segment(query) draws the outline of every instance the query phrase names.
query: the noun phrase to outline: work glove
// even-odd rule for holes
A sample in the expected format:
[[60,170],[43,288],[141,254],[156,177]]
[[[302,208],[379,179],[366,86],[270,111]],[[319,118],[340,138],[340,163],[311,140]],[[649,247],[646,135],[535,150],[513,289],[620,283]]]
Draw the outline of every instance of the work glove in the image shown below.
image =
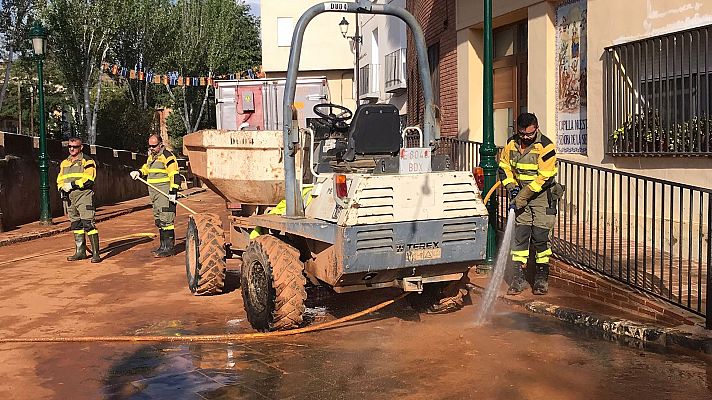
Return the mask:
[[172,192],[168,194],[168,199],[170,203],[176,203],[177,201],[177,193]]
[[69,193],[73,188],[73,187],[72,183],[64,183],[62,186],[62,191]]
[[509,183],[511,184],[507,185],[508,195],[510,205],[509,208],[511,209],[515,209],[514,200],[519,193],[520,192],[520,188],[517,184]]
[[139,171],[131,171],[129,175],[133,180],[137,180],[140,176],[141,175]]
[[514,199],[519,193],[520,191],[520,187],[516,185],[512,184],[510,184],[509,186],[508,184],[508,189],[509,197],[510,201]]
[[536,193],[531,190],[528,185],[519,191],[519,192],[516,196],[513,201],[514,207],[517,210],[524,208],[528,204],[531,199]]

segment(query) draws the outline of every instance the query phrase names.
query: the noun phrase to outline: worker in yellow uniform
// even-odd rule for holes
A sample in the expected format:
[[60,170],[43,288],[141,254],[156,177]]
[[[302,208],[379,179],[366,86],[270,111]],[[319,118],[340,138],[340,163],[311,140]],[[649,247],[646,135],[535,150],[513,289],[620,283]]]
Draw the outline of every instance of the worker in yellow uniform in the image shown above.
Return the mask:
[[99,242],[98,231],[95,225],[95,214],[94,193],[93,189],[96,177],[96,165],[94,161],[82,152],[83,146],[81,139],[73,137],[68,140],[69,157],[62,161],[57,179],[57,185],[64,203],[65,211],[70,221],[75,240],[75,254],[66,258],[70,261],[75,261],[87,258],[86,253],[86,235],[91,243],[92,254],[91,263],[101,263],[99,252]]
[[510,139],[502,150],[499,162],[499,178],[508,192],[512,208],[516,210],[515,232],[511,251],[511,255],[514,266],[514,275],[506,294],[513,295],[521,293],[527,286],[523,268],[527,265],[531,245],[535,252],[536,269],[533,290],[533,294],[542,295],[548,293],[549,258],[552,253],[550,245],[550,235],[556,219],[558,201],[563,193],[563,187],[554,181],[557,174],[556,148],[554,143],[540,132],[536,115],[529,113],[521,113],[517,119],[517,133]]
[[155,189],[149,186],[149,195],[152,202],[154,222],[159,231],[160,239],[160,244],[158,248],[152,251],[155,257],[169,257],[174,255],[175,238],[174,223],[176,211],[176,203],[178,191],[180,187],[179,180],[179,169],[175,155],[163,145],[162,138],[158,135],[150,135],[148,142],[149,154],[146,164],[138,171],[131,171],[130,176],[135,180],[142,176],[149,183],[168,195],[168,197],[160,193]]
[[[313,198],[312,193],[314,186],[311,184],[304,184],[302,190],[302,201],[305,209],[311,202]],[[273,208],[266,214],[270,215],[284,215],[286,212],[286,199],[283,199]],[[250,232],[249,239],[253,240],[263,234],[263,228],[258,226],[257,226]]]

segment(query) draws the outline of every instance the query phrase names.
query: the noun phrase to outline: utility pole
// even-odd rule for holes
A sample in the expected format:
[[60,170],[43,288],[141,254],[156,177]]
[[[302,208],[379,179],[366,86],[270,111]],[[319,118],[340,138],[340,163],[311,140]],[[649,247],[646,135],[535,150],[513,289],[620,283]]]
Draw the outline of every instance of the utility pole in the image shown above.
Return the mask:
[[[484,174],[484,193],[488,192],[496,184],[497,163],[495,159],[497,149],[494,143],[493,110],[493,43],[492,20],[492,0],[484,0],[484,57],[483,80],[483,144],[480,148],[481,164]],[[487,206],[489,217],[486,251],[486,260],[487,264],[493,264],[496,255],[497,195],[492,195]]]

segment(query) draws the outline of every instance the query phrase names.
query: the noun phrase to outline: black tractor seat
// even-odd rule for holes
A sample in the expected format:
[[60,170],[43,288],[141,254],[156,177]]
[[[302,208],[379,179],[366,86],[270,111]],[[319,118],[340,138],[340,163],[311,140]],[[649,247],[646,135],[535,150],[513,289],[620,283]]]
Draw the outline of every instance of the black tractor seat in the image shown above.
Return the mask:
[[396,156],[401,148],[400,120],[398,110],[393,104],[367,104],[359,105],[352,120],[348,135],[347,150],[344,156],[345,161],[352,162],[359,158],[373,158],[373,156]]

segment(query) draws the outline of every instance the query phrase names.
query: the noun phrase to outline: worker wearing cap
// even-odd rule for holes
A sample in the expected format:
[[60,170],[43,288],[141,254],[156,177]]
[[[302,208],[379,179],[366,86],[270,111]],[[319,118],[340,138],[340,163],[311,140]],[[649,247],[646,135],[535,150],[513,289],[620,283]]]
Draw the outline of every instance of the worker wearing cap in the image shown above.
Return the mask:
[[523,270],[527,264],[530,252],[530,243],[535,252],[536,269],[533,293],[539,295],[547,294],[548,290],[549,257],[553,254],[550,245],[550,235],[556,219],[558,201],[563,193],[563,187],[555,182],[557,173],[556,150],[555,144],[540,132],[536,115],[529,113],[521,113],[517,119],[517,133],[510,139],[502,150],[499,162],[499,177],[509,194],[511,205],[516,211],[515,231],[511,251],[511,255],[514,266],[514,275],[507,294],[514,295],[521,293],[527,286]]
[[91,263],[101,263],[99,252],[99,242],[98,231],[95,225],[95,214],[94,193],[93,189],[96,177],[96,165],[93,159],[82,153],[83,145],[81,139],[73,137],[68,140],[69,156],[60,163],[60,168],[56,183],[64,203],[65,211],[70,221],[75,240],[75,254],[66,258],[70,261],[86,259],[86,237],[88,236],[91,244],[92,254]]
[[[174,255],[175,238],[174,223],[176,211],[176,198],[180,186],[178,165],[175,155],[163,145],[162,138],[158,135],[150,135],[148,142],[149,155],[146,164],[138,171],[131,171],[130,176],[135,180],[141,177],[158,189],[157,190],[149,186],[149,195],[152,201],[154,221],[156,226],[159,230],[160,244],[158,248],[152,251],[155,257],[169,257]],[[158,190],[169,195],[162,195]]]

